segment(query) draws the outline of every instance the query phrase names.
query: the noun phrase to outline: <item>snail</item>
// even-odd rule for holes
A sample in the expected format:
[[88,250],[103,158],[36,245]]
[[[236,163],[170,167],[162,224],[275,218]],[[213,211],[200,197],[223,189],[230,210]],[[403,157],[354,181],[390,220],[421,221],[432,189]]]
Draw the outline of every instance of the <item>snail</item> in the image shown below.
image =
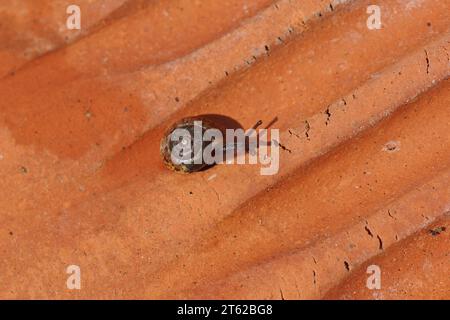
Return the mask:
[[[205,132],[211,129],[220,131],[224,137],[226,129],[222,124],[213,121],[207,118],[197,117],[191,117],[182,119],[170,127],[165,133],[160,145],[160,150],[165,166],[171,170],[182,173],[192,173],[204,170],[212,165],[205,162],[203,158],[203,150],[209,146],[223,143],[223,140],[204,141],[203,137]],[[237,143],[223,144],[222,151],[232,150],[237,147]],[[259,120],[251,130],[254,130],[263,123]],[[245,135],[248,137],[249,133]]]

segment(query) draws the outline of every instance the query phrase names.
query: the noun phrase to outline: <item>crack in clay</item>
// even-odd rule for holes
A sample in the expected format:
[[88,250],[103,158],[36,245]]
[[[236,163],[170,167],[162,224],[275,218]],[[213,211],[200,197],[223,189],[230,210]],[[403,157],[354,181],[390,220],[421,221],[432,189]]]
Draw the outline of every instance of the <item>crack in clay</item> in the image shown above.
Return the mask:
[[300,136],[292,130],[290,128],[288,131],[291,136],[295,136],[295,137],[300,139]]
[[346,270],[349,271],[350,271],[350,266],[349,262],[345,261],[344,260],[344,265]]
[[371,231],[368,227],[367,224],[364,228],[366,232],[367,232],[369,236],[373,238],[373,235]]
[[212,187],[211,188],[216,195],[217,198],[220,203],[220,198],[219,193],[214,189],[216,188]]
[[428,54],[428,52],[425,48],[424,52],[425,51],[426,58],[427,68],[427,74],[429,74],[430,68],[430,60]]
[[280,147],[281,149],[290,153],[292,153],[292,150],[288,149],[286,146],[282,145],[279,141],[275,140],[272,140],[276,146]]
[[326,112],[324,112],[327,117],[325,124],[328,125],[330,123],[331,117],[332,116],[330,110],[329,106],[325,111]]
[[305,120],[305,135],[308,140],[309,140],[310,137],[309,132],[311,128],[310,124],[309,124],[308,120]]
[[397,219],[392,215],[392,214],[390,210],[391,209],[388,209],[388,213],[389,217],[390,217],[395,220]]
[[382,238],[378,235],[377,234],[377,238],[379,242],[379,250],[383,250],[383,243]]

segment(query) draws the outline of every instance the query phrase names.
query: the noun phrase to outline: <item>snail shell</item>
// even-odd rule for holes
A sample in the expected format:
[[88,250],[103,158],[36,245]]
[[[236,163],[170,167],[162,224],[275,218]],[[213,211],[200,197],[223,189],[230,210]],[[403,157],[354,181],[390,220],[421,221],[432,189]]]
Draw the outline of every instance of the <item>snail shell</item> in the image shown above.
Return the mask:
[[[161,140],[160,149],[164,164],[171,170],[183,173],[191,173],[203,170],[209,166],[203,162],[203,155],[202,151],[197,154],[194,154],[194,145],[197,144],[197,145],[202,144],[200,150],[204,150],[208,145],[212,143],[211,141],[195,141],[194,136],[194,129],[200,129],[203,137],[204,132],[209,129],[218,129],[224,132],[224,129],[207,119],[199,118],[185,118],[171,126],[166,132]],[[186,158],[174,160],[172,156],[173,149],[180,143],[190,143],[192,151],[190,155]],[[181,140],[179,141],[173,141],[172,137],[175,130],[183,129],[188,131],[191,137],[190,141]]]

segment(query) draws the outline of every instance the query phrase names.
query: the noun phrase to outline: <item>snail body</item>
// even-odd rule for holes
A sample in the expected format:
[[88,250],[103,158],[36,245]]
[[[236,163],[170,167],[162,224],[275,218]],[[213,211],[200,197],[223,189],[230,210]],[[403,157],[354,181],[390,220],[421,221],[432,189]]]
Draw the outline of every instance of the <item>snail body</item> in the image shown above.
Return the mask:
[[[203,161],[203,157],[202,150],[212,143],[211,141],[203,141],[203,135],[206,130],[213,129],[217,129],[218,126],[213,122],[206,119],[192,118],[185,118],[175,124],[166,131],[160,145],[160,149],[164,164],[171,170],[183,173],[191,173],[201,171],[209,166],[211,166]],[[181,149],[183,147],[191,151],[183,155],[178,154],[177,149]],[[201,134],[197,138],[195,134],[197,132]],[[177,135],[178,132],[184,134],[181,136]],[[196,149],[200,151],[200,152],[195,153]],[[190,148],[185,145],[189,144]]]
[[[191,173],[201,171],[215,164],[211,163],[204,159],[203,150],[208,148],[217,151],[221,151],[220,154],[215,153],[221,162],[223,160],[220,155],[225,151],[234,150],[238,147],[245,149],[245,143],[233,143],[225,144],[223,138],[226,131],[226,127],[206,118],[194,117],[182,119],[170,127],[165,133],[160,145],[160,150],[165,166],[171,170],[183,173]],[[215,132],[214,139],[204,139],[204,135],[207,130],[208,133]],[[246,137],[256,129],[263,121],[258,121],[252,129],[246,135]]]

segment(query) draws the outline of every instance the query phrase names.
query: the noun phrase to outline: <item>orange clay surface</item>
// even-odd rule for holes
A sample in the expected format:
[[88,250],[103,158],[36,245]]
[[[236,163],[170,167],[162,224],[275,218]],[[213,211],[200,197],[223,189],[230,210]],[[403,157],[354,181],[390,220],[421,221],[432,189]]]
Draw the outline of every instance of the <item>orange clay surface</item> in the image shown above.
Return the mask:
[[[0,279],[0,298],[78,299],[82,298],[221,299],[450,299],[450,0],[379,0],[382,27],[371,31],[366,24],[370,1],[278,0],[114,0],[78,1],[82,14],[82,30],[66,29],[68,0],[12,1],[0,3]],[[277,175],[261,176],[259,165],[218,165],[202,172],[186,175],[173,172],[164,167],[158,147],[165,130],[181,118],[209,114],[229,117],[247,130],[258,120],[280,131],[280,167]],[[68,290],[66,268],[72,264],[81,267],[81,290]],[[367,267],[373,264],[381,268],[381,289],[367,289]]]

